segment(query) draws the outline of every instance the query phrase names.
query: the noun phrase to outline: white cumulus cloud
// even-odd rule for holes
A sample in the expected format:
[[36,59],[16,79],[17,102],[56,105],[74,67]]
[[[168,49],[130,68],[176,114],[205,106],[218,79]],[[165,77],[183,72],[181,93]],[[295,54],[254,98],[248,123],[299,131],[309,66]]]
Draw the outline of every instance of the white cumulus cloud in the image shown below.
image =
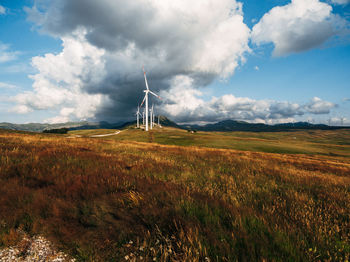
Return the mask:
[[[104,74],[104,65],[103,56],[104,52],[86,42],[81,40],[84,34],[83,32],[78,32],[72,37],[63,37],[63,48],[62,52],[56,55],[52,54],[47,54],[43,57],[34,57],[32,60],[32,65],[39,72],[30,76],[33,80],[33,91],[19,94],[14,98],[18,104],[13,110],[19,113],[27,113],[35,110],[60,109],[61,114],[55,119],[86,119],[92,117],[100,105],[108,102],[108,98],[101,94],[88,94],[83,88],[86,80],[91,84],[97,83]],[[64,109],[71,106],[71,110]],[[48,121],[54,122],[53,119]]]
[[314,97],[309,103],[305,105],[305,109],[309,112],[315,114],[326,114],[330,113],[330,110],[335,107],[338,106],[333,103],[325,101],[324,101],[318,97]]
[[319,46],[336,34],[344,24],[345,20],[333,14],[331,5],[317,0],[293,0],[288,5],[275,7],[265,14],[257,24],[252,28],[252,40],[255,44],[259,45],[267,43],[274,43],[274,48],[273,55],[278,56],[301,52]]
[[171,116],[175,121],[183,123],[200,122],[213,122],[228,119],[242,120],[247,121],[261,123],[277,123],[294,121],[295,117],[302,116],[306,114],[328,114],[332,108],[336,107],[336,105],[316,97],[306,104],[291,103],[286,101],[264,100],[257,100],[245,97],[237,97],[231,94],[227,94],[220,97],[213,97],[208,101],[203,100],[203,94],[191,86],[191,81],[185,77],[179,77],[173,80],[173,86],[170,90],[164,91],[160,94],[165,98],[165,105],[161,105],[157,110],[162,113]]

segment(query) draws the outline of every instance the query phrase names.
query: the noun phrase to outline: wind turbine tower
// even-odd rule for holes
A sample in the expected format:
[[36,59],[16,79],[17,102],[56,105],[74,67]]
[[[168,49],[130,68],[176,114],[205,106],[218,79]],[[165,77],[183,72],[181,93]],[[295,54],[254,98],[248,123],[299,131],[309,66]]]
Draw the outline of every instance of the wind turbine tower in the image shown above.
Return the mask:
[[148,95],[149,93],[155,96],[160,99],[162,99],[159,96],[150,90],[148,84],[145,69],[144,71],[144,67],[143,69],[145,82],[146,88],[144,91],[145,92],[145,96],[142,102],[141,107],[145,101],[145,121],[146,119],[145,127],[145,131],[148,131],[149,129],[148,120],[149,122],[148,115],[149,111],[148,102]]
[[153,129],[153,104],[150,110],[150,129]]
[[142,122],[143,120],[143,125],[145,125],[145,111],[143,109],[142,119],[143,117]]

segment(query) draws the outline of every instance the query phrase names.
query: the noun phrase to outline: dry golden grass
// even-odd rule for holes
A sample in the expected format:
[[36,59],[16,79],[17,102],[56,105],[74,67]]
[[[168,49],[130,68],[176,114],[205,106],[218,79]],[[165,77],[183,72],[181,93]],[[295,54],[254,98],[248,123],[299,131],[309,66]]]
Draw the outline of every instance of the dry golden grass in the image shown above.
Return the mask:
[[67,139],[59,135],[35,134],[0,131],[0,245],[8,245],[16,240],[15,229],[20,228],[31,234],[42,234],[80,261],[119,261],[124,260],[165,261],[234,261],[345,261],[350,258],[350,163],[342,157],[320,155],[282,154],[240,151],[225,149],[174,146],[124,140],[83,138]]

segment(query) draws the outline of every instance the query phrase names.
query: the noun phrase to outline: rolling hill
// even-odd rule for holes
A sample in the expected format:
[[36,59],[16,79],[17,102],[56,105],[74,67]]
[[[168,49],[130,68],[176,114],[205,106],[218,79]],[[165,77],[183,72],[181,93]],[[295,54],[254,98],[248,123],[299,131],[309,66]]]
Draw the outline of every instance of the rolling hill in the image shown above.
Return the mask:
[[250,123],[242,121],[229,120],[225,120],[213,124],[209,124],[201,126],[199,125],[186,125],[182,127],[195,130],[206,131],[220,131],[224,132],[231,131],[240,131],[263,132],[278,132],[282,131],[303,130],[317,130],[315,129],[324,130],[333,130],[340,129],[345,127],[330,126],[321,124],[311,124],[306,122],[286,123],[284,124],[268,125],[260,123]]
[[84,121],[82,122],[71,122],[54,124],[42,123],[15,124],[3,122],[4,123],[0,123],[0,128],[4,129],[13,130],[27,131],[34,132],[41,132],[45,130],[58,129],[63,128],[67,128],[71,130],[95,129],[113,129],[121,127],[125,123],[117,123],[111,124],[107,122],[104,121],[100,122],[90,122]]
[[[189,124],[183,125],[178,124],[164,116],[160,116],[160,124],[163,126],[202,131],[220,131],[224,132],[231,131],[240,131],[263,132],[273,132],[299,130],[334,130],[348,128],[350,127],[331,126],[320,124],[311,124],[306,122],[288,123],[272,125],[250,123],[242,121],[228,120],[221,121],[213,124],[201,125],[193,125]],[[36,123],[22,124],[0,123],[0,128],[13,130],[17,130],[37,132],[41,132],[45,130],[67,128],[70,130],[99,129],[120,129],[136,125],[136,121],[113,123],[112,124],[105,121],[97,122],[71,122],[55,124],[44,124]]]

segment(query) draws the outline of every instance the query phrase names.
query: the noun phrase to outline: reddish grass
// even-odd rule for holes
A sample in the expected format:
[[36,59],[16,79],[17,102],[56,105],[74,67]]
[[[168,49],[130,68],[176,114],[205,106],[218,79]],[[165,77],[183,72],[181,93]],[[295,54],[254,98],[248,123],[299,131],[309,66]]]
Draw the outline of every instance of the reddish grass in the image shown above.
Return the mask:
[[277,261],[330,260],[344,261],[350,257],[350,165],[340,159],[329,161],[317,156],[274,154],[203,148],[171,146],[135,142],[88,139],[66,139],[61,136],[0,131],[0,245],[10,245],[17,241],[15,229],[21,228],[30,234],[41,234],[53,241],[56,245],[81,261],[119,261],[127,257],[151,261],[155,258],[161,261],[204,261],[206,257],[214,261],[236,261],[273,260]]

